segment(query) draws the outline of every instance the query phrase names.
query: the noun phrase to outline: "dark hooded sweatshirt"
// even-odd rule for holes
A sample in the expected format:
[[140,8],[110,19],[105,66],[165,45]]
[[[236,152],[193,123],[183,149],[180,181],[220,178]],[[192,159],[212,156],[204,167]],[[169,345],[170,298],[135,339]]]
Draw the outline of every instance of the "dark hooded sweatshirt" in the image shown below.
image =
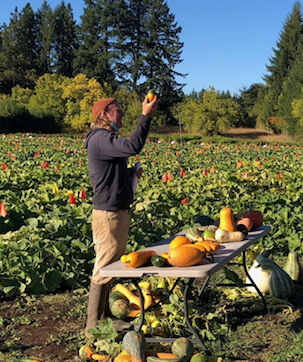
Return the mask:
[[142,149],[148,134],[150,123],[149,116],[141,115],[137,126],[135,130],[131,135],[129,139],[120,138],[114,133],[103,128],[94,128],[86,134],[86,139],[85,146],[88,151],[88,164],[91,183],[93,187],[93,203],[94,209],[111,211],[128,209],[133,201],[133,195],[130,174],[127,167],[128,157],[138,154]]

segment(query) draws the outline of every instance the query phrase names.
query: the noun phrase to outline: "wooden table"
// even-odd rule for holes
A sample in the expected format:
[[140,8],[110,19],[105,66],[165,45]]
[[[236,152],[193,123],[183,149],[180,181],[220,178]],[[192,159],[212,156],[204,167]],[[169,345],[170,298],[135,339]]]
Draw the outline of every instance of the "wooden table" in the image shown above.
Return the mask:
[[[187,302],[189,290],[194,280],[198,278],[206,278],[200,292],[201,295],[208,283],[211,276],[228,264],[233,259],[240,254],[243,253],[243,266],[246,274],[251,282],[249,285],[253,285],[262,299],[264,306],[264,310],[266,310],[266,302],[264,297],[250,277],[247,270],[245,252],[247,248],[268,234],[270,230],[270,226],[262,226],[248,233],[248,236],[243,240],[239,242],[230,242],[221,244],[222,248],[215,252],[213,261],[204,259],[197,265],[188,267],[175,267],[171,266],[165,267],[143,266],[138,268],[130,268],[126,266],[120,261],[111,264],[99,270],[101,277],[115,277],[132,279],[138,290],[140,298],[142,312],[138,330],[140,330],[144,321],[144,300],[138,282],[144,276],[150,276],[155,275],[163,277],[186,278],[190,278],[184,289],[184,314],[187,325],[195,337],[193,341],[199,343],[206,352],[208,352],[203,340],[193,327],[188,316],[188,306]],[[147,249],[153,250],[158,254],[164,253],[169,251],[169,243],[176,236],[174,236],[153,245]],[[164,342],[172,339],[164,338],[160,340]],[[176,235],[185,235],[187,232],[181,232]],[[148,341],[155,341],[155,338],[149,338]]]

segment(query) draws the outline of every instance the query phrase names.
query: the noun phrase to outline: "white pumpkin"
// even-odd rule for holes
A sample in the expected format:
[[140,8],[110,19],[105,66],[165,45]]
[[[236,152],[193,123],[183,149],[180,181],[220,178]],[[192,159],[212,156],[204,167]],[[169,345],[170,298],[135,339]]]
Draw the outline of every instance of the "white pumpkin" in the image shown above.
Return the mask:
[[[266,294],[270,293],[269,292],[269,282],[271,275],[271,271],[269,270],[263,270],[259,263],[255,260],[253,264],[249,270],[248,273],[253,280],[256,285],[259,289],[261,293]],[[256,288],[252,285],[247,287],[247,290],[251,292],[252,293],[257,294],[257,292]],[[246,280],[246,284],[251,284],[251,282],[247,276]]]

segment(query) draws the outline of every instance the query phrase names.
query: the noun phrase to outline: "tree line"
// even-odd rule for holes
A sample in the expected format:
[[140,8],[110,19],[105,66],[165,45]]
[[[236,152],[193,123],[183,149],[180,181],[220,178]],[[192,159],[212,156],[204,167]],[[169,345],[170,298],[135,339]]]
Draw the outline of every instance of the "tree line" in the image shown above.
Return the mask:
[[186,74],[175,72],[175,66],[182,62],[183,44],[180,40],[181,28],[164,0],[83,0],[85,4],[79,25],[75,22],[71,5],[63,1],[53,10],[45,0],[35,13],[29,3],[19,12],[17,8],[11,15],[9,23],[0,24],[0,132],[32,131],[49,132],[59,132],[66,127],[79,131],[86,130],[92,120],[91,111],[92,104],[102,96],[116,97],[126,112],[124,125],[126,130],[132,130],[140,114],[142,100],[148,89],[154,89],[161,100],[154,127],[161,125],[176,124],[180,121],[187,132],[198,132],[205,136],[219,134],[233,127],[269,127],[277,133],[284,132],[293,137],[301,137],[303,133],[303,99],[302,42],[303,26],[301,4],[296,1],[285,22],[263,79],[265,83],[257,83],[239,90],[238,94],[232,95],[228,92],[221,92],[211,87],[198,92],[194,90],[187,95],[182,91],[186,84],[177,82],[176,78],[186,78]]

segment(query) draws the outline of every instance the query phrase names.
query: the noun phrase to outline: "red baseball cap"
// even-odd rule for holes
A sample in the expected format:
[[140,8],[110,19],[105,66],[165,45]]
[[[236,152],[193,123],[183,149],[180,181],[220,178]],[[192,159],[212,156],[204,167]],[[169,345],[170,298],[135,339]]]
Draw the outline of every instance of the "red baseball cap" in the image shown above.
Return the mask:
[[104,110],[108,105],[115,101],[115,98],[103,98],[98,101],[93,105],[92,112],[95,122],[99,116]]

